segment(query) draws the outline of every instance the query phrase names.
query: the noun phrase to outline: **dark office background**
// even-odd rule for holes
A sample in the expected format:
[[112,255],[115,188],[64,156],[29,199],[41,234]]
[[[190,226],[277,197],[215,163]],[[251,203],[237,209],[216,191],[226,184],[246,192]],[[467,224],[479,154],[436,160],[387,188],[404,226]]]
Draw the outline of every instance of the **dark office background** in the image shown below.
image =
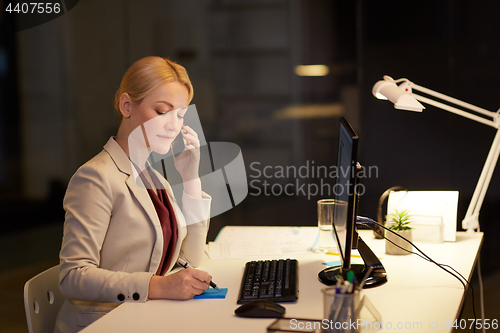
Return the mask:
[[[360,199],[359,214],[375,217],[378,198],[389,187],[399,185],[412,190],[456,190],[460,192],[457,226],[459,230],[495,133],[494,129],[430,106],[422,113],[398,111],[390,103],[376,100],[370,90],[386,74],[396,79],[405,77],[418,84],[492,111],[500,108],[500,27],[497,16],[500,9],[498,1],[429,0],[414,2],[356,0],[183,0],[111,1],[83,0],[65,14],[49,22],[18,32],[20,21],[2,11],[0,18],[0,294],[16,304],[0,311],[0,320],[13,332],[27,332],[22,307],[22,286],[29,277],[57,263],[64,217],[62,200],[68,180],[78,167],[100,151],[108,138],[116,133],[119,121],[113,110],[113,98],[124,72],[135,60],[148,55],[166,56],[184,65],[190,74],[195,90],[195,100],[207,141],[227,141],[236,143],[241,147],[249,181],[257,179],[256,186],[263,191],[263,181],[283,185],[297,182],[292,178],[256,178],[255,168],[262,170],[266,166],[335,165],[338,121],[344,115],[360,135],[360,162],[366,166],[377,166],[378,174],[362,180],[367,192]],[[256,195],[257,189],[251,188],[248,197],[234,209],[211,219],[210,241],[224,225],[316,225],[316,200],[328,195]],[[485,234],[481,257],[483,275],[491,285],[498,281],[500,262],[497,258],[500,247],[500,175],[497,169],[493,176],[480,215],[481,229]],[[299,77],[294,72],[295,65],[327,64],[331,72],[325,77]],[[298,179],[299,184],[320,184],[320,178]]]

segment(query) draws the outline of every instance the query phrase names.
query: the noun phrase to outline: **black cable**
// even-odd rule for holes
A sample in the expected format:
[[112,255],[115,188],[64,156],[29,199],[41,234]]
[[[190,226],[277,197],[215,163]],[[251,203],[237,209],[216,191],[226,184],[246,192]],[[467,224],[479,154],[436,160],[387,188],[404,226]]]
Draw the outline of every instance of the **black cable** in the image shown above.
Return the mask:
[[[439,266],[439,267],[443,269],[442,267],[440,266],[448,267],[458,274],[461,275],[459,276],[465,280],[466,280],[461,274],[448,265],[439,263],[436,262],[426,255],[411,242],[402,236],[389,229],[384,226],[381,226],[385,229],[400,237],[409,243],[424,255],[422,255],[419,253],[411,251],[400,246],[396,244],[390,240],[384,237],[383,238],[391,243],[397,247],[409,253],[417,255],[423,259],[427,261],[431,262]],[[451,274],[452,275],[460,281],[464,288],[466,288],[465,284],[463,282],[459,277],[445,269],[444,270]],[[369,227],[369,224],[363,223],[360,224],[364,224]],[[374,221],[374,223],[378,223],[376,222]]]
[[[466,278],[452,267],[448,265],[444,264],[438,263],[431,258],[427,255],[411,242],[407,239],[392,230],[377,222],[369,218],[369,221],[365,220],[362,222],[356,222],[362,224],[369,227],[374,224],[378,225],[384,229],[394,234],[404,240],[410,244],[422,254],[417,253],[406,249],[396,244],[382,235],[381,236],[388,241],[397,247],[409,253],[415,254],[424,259],[436,265],[454,277],[459,280],[463,287],[467,298],[467,287],[463,281],[465,281],[471,289],[472,295],[472,306],[474,318],[474,324],[477,320],[476,318],[474,295],[474,291],[473,287]],[[463,306],[458,317],[459,320],[463,313],[465,307]],[[459,275],[458,276],[450,271],[443,267],[447,267]],[[371,229],[375,231],[375,227]],[[475,323],[474,325],[474,333],[475,331]],[[465,305],[465,299],[463,304]]]
[[[435,262],[433,259],[428,256],[416,246],[411,242],[402,236],[389,229],[384,226],[381,226],[385,229],[403,239],[409,243],[423,255],[411,251],[405,250],[411,253],[417,254],[417,255],[426,260],[433,263],[445,271],[459,280],[464,288],[465,293],[467,298],[467,288],[463,282],[464,280],[471,289],[472,295],[472,306],[474,318],[474,324],[477,318],[475,308],[474,291],[473,287],[466,278],[452,267],[448,265]],[[444,268],[444,267],[448,267],[460,276],[463,280],[463,281],[456,275]],[[465,306],[462,306],[458,319],[461,319]],[[399,246],[395,244],[386,238],[386,240],[399,247]],[[474,333],[475,331],[475,324],[474,326]],[[378,223],[375,220],[374,223]],[[463,304],[465,305],[465,299]]]

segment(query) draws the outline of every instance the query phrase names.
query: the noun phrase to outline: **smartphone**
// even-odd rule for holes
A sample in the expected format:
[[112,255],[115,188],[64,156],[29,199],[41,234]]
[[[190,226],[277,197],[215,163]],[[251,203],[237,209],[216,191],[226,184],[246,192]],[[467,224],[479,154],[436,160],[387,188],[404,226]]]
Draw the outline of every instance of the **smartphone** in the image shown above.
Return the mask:
[[177,158],[185,149],[185,144],[184,139],[182,135],[182,128],[181,130],[177,136],[173,141],[171,145],[173,154]]

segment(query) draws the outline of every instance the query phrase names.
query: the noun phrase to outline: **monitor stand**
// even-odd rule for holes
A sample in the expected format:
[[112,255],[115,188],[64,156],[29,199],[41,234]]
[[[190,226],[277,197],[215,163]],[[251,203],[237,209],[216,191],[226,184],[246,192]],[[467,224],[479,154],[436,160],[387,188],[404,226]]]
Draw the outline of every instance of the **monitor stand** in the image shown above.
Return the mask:
[[[369,267],[373,267],[372,271],[365,281],[364,288],[370,288],[379,286],[387,282],[387,275],[385,269],[380,261],[373,252],[359,236],[358,238],[358,250],[365,264],[352,264],[350,270],[353,271],[357,281],[360,283],[368,271]],[[347,271],[343,271],[342,266],[334,266],[322,270],[318,275],[319,281],[326,285],[335,285],[337,282],[337,277],[341,275],[344,280],[346,280]]]

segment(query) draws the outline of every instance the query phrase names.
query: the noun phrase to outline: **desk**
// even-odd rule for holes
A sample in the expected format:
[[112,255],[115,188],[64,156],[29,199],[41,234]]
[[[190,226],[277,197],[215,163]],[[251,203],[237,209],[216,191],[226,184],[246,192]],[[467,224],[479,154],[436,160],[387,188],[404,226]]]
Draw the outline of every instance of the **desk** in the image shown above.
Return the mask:
[[[219,286],[229,288],[226,299],[176,301],[168,300],[152,300],[145,303],[124,303],[114,310],[82,331],[83,333],[102,332],[230,332],[249,333],[264,332],[275,319],[252,319],[235,317],[234,311],[238,306],[236,302],[244,266],[249,259],[225,259],[211,260],[207,258],[199,268],[208,271]],[[377,332],[394,331],[398,323],[409,325],[421,322],[421,328],[397,330],[407,332],[451,332],[450,328],[443,327],[448,319],[450,327],[458,315],[464,298],[464,290],[459,281],[433,264],[426,261],[415,255],[391,256],[385,254],[385,244],[383,240],[375,240],[371,231],[361,230],[360,235],[376,255],[380,257],[388,275],[388,283],[379,287],[363,291],[380,313],[385,324],[392,323],[392,330],[386,329]],[[299,260],[299,300],[294,303],[284,303],[287,318],[323,319],[323,307],[321,290],[324,286],[318,281],[317,273],[324,268],[323,262],[337,260],[335,256],[312,253],[290,256]],[[483,233],[468,235],[464,232],[458,232],[456,242],[447,242],[440,244],[429,244],[419,243],[418,247],[437,262],[450,265],[466,277],[471,277],[482,242]],[[438,328],[430,330],[429,323],[437,323]],[[259,259],[273,259],[264,256]]]

